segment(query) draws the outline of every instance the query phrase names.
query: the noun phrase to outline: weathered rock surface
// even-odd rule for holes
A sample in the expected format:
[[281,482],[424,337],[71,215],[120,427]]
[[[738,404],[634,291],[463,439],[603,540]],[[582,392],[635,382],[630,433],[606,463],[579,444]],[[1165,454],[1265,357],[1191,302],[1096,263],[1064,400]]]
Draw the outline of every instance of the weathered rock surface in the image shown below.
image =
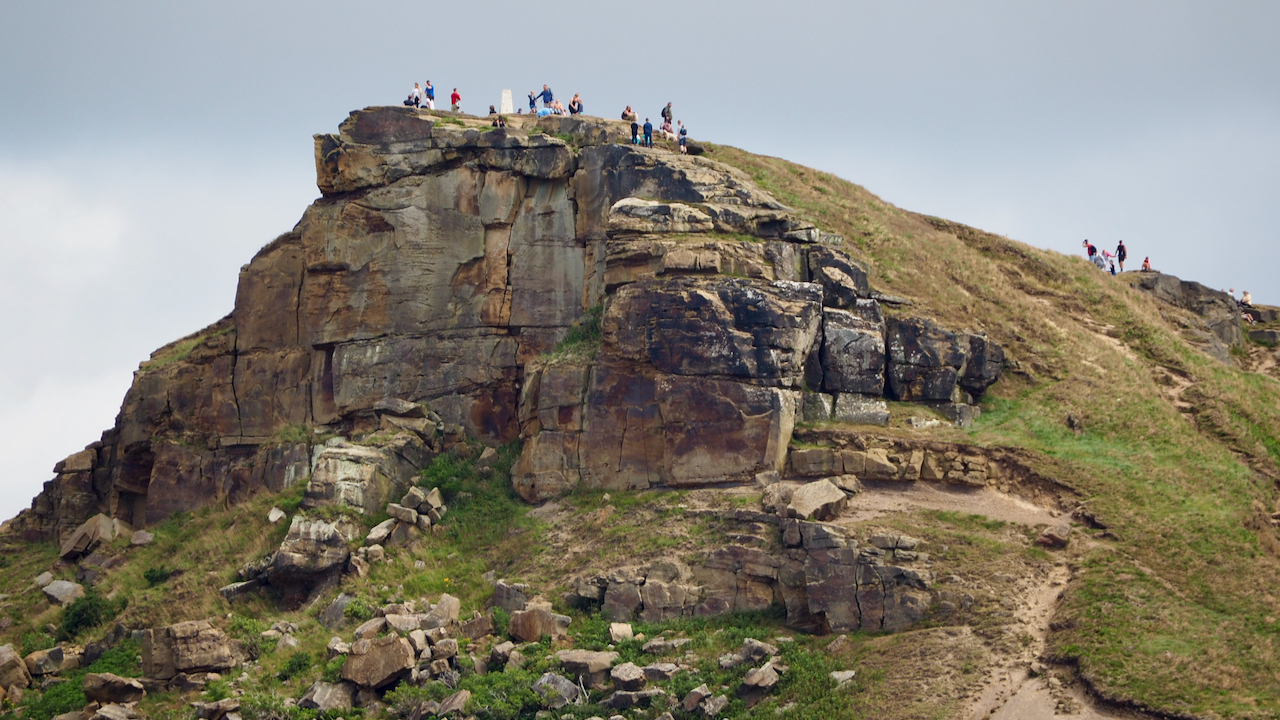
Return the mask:
[[72,561],[88,554],[101,543],[112,540],[116,535],[116,525],[108,515],[100,513],[82,523],[62,544],[60,550],[60,557],[64,560]]
[[11,687],[25,688],[30,685],[31,676],[21,655],[10,645],[2,645],[0,649],[0,687],[7,689]]
[[35,651],[23,658],[27,670],[31,676],[36,677],[58,673],[62,669],[65,657],[63,648],[58,647]]
[[64,580],[56,580],[44,586],[41,590],[51,603],[58,605],[67,605],[85,595],[84,587],[76,583]]
[[541,699],[544,706],[553,709],[558,709],[579,700],[581,692],[576,683],[562,676],[549,672],[543,674],[538,680],[533,683],[532,689]]
[[341,674],[342,679],[366,688],[377,689],[388,687],[408,675],[414,666],[415,654],[411,645],[406,639],[393,635],[358,643],[352,647],[352,651],[342,669]]
[[206,621],[189,621],[170,626],[145,630],[142,634],[142,670],[145,677],[160,680],[167,680],[179,673],[222,672],[230,669],[238,664],[235,650],[230,640],[222,631],[215,628]]
[[595,689],[602,689],[606,687],[610,671],[619,656],[617,652],[602,652],[583,650],[561,650],[555,654],[565,671],[590,688]]
[[298,707],[323,711],[347,709],[352,707],[356,688],[354,684],[350,682],[329,683],[322,681],[317,681],[310,686],[305,695],[298,701]]
[[134,678],[125,678],[109,673],[86,673],[83,678],[82,685],[85,696],[90,702],[111,703],[125,703],[136,702],[142,699],[146,694],[142,682]]
[[[1203,318],[1207,330],[1221,343],[1227,346],[1240,345],[1243,341],[1243,332],[1240,320],[1240,310],[1231,296],[1219,290],[1214,290],[1197,282],[1182,280],[1174,276],[1156,272],[1126,274],[1124,277],[1132,282],[1135,287],[1170,305],[1187,310]],[[1211,354],[1226,362],[1230,362],[1230,358],[1225,349],[1211,346]]]
[[[525,440],[511,480],[522,497],[538,502],[583,484],[606,489],[715,485],[783,472],[805,385],[834,395],[824,417],[851,422],[885,422],[881,396],[960,407],[996,379],[1004,357],[997,346],[911,318],[885,321],[862,265],[837,248],[843,239],[808,224],[737,170],[712,160],[617,143],[618,126],[580,118],[546,118],[538,127],[574,136],[572,145],[553,135],[453,127],[413,108],[378,107],[352,112],[335,133],[315,136],[316,182],[324,196],[308,207],[295,228],[263,247],[241,271],[234,309],[225,319],[156,351],[136,374],[116,424],[91,445],[55,466],[56,476],[12,526],[27,537],[72,541],[75,530],[98,514],[142,528],[176,513],[305,483],[304,508],[341,503],[371,514],[390,508],[399,520],[366,544],[405,543],[431,527],[445,509],[409,489],[432,456],[472,435],[496,443]],[[329,582],[345,561],[333,534],[314,523],[294,528],[264,577],[295,603]],[[599,347],[574,362],[550,365],[544,356],[579,322],[599,323]],[[67,545],[71,554],[88,550],[90,531]],[[682,606],[676,589],[663,607]]]
[[341,521],[332,522],[295,515],[292,520],[289,531],[265,573],[265,579],[285,596],[286,605],[296,605],[317,590],[335,583],[347,565],[350,553],[346,543],[357,536],[358,529]]
[[824,479],[803,485],[795,490],[788,508],[789,514],[800,519],[825,521],[837,518],[844,508],[847,500],[847,495],[830,480]]
[[568,616],[554,614],[542,608],[536,608],[512,613],[509,623],[509,632],[512,637],[523,642],[537,642],[545,635],[555,638],[565,635],[571,620]]

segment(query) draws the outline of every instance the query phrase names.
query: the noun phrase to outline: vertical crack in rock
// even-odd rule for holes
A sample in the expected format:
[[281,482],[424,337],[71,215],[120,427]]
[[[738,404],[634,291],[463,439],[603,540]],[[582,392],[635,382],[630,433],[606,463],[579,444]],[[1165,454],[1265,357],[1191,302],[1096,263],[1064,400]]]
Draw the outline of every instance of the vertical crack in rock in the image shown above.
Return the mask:
[[230,385],[233,401],[236,407],[237,421],[237,431],[239,435],[243,436],[243,420],[241,414],[241,404],[238,397],[236,378],[238,362],[238,334],[235,334],[231,350],[231,356]]

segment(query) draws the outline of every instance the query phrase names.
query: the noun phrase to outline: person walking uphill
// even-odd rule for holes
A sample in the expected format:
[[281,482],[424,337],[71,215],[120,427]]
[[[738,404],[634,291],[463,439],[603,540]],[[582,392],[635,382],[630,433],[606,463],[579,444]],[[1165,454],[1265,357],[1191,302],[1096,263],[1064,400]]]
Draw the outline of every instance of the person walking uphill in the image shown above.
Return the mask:
[[1127,257],[1127,250],[1122,239],[1118,245],[1115,254],[1118,261],[1120,273],[1124,271],[1124,263]]
[[653,147],[653,141],[652,137],[653,131],[653,125],[647,117],[643,126],[644,136],[644,146],[651,148]]
[[453,112],[459,112],[461,96],[458,92],[457,88],[454,88],[451,97],[451,108]]

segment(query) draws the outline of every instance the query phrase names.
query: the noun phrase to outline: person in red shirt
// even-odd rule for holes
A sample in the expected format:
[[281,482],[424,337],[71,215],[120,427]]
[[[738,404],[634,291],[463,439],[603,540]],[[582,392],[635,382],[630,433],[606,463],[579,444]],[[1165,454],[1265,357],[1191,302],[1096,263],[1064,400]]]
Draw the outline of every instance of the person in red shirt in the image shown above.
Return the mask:
[[452,111],[458,112],[461,98],[460,94],[458,92],[457,88],[454,88],[451,95],[451,101]]

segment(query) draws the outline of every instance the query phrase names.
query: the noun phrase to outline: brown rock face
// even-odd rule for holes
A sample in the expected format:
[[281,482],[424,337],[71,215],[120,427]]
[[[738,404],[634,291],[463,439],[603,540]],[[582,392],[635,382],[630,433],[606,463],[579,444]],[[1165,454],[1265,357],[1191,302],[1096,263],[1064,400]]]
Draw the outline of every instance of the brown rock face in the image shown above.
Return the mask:
[[[56,476],[12,526],[32,539],[64,539],[97,513],[142,528],[177,513],[305,483],[307,505],[342,503],[375,513],[399,499],[431,456],[468,434],[494,442],[525,440],[512,482],[523,497],[535,501],[563,493],[582,483],[601,488],[708,485],[782,469],[803,386],[840,394],[835,407],[872,403],[875,413],[846,411],[847,418],[887,416],[876,403],[888,380],[888,395],[908,400],[966,402],[996,379],[1004,357],[997,347],[930,326],[899,323],[881,340],[881,316],[861,266],[837,248],[842,239],[809,225],[735,169],[708,159],[621,144],[616,122],[548,118],[540,128],[573,135],[573,145],[550,135],[440,125],[414,108],[379,107],[353,112],[336,133],[315,136],[315,159],[321,198],[307,208],[296,227],[268,244],[241,270],[234,308],[225,319],[156,351],[138,370],[114,426],[88,447],[56,465]],[[358,438],[382,428],[378,442],[314,448],[311,430]],[[577,324],[585,351],[548,356]]]
[[213,627],[206,621],[189,621],[162,628],[143,630],[142,649],[142,667],[144,677],[161,680],[168,680],[178,673],[221,672],[228,670],[238,664],[235,652],[230,640],[223,632]]
[[16,687],[24,689],[30,684],[31,676],[21,655],[10,645],[2,645],[0,649],[0,688]]
[[416,659],[412,647],[406,639],[396,636],[387,636],[369,642],[365,652],[357,653],[354,647],[342,670],[342,679],[366,688],[377,689],[391,685],[410,672]]
[[132,678],[125,678],[109,673],[87,673],[83,679],[83,691],[90,702],[111,703],[124,703],[135,702],[142,699],[146,694],[143,685],[139,680]]

